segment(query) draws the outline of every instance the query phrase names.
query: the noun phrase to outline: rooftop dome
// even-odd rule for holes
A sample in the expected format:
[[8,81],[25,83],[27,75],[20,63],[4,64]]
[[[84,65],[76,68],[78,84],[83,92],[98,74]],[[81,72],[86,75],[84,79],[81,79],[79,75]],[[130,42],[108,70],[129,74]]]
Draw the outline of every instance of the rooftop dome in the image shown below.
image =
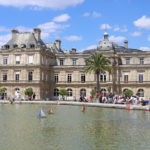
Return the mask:
[[113,46],[118,47],[118,45],[116,43],[112,42],[109,41],[109,35],[106,31],[104,34],[104,39],[99,42],[97,49],[100,50],[112,50],[113,48]]

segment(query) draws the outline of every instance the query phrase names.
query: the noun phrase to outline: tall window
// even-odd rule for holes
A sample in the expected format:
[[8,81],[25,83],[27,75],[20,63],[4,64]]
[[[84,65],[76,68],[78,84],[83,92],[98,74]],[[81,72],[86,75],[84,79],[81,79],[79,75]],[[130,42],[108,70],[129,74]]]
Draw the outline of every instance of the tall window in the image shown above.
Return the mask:
[[106,82],[106,72],[101,72],[100,75],[100,81],[102,82]]
[[142,56],[140,59],[140,65],[143,65],[144,63],[144,58]]
[[72,74],[68,74],[67,81],[69,83],[73,82],[72,81]]
[[30,44],[30,48],[35,48],[35,45],[34,44]]
[[129,65],[130,63],[130,57],[127,57],[126,60],[126,65]]
[[75,65],[76,65],[77,59],[75,58],[72,59],[72,64]]
[[66,96],[72,96],[73,94],[72,93],[72,89],[67,89],[68,95]]
[[81,82],[84,83],[85,81],[85,74],[81,74]]
[[3,64],[8,64],[8,56],[3,56]]
[[124,83],[128,83],[128,75],[126,73],[124,76]]
[[60,66],[63,66],[64,64],[64,59],[60,59]]
[[29,64],[33,64],[33,56],[29,56],[28,58]]
[[7,81],[7,72],[3,72],[3,81]]
[[15,75],[15,80],[18,81],[19,81],[20,76],[20,72],[16,72]]
[[16,60],[16,64],[20,64],[20,56],[16,56],[15,58]]
[[139,89],[137,93],[138,96],[140,97],[144,97],[144,90],[143,89]]
[[143,74],[139,74],[139,82],[142,83],[144,78],[144,75]]
[[42,81],[44,81],[44,72],[42,72]]
[[59,89],[54,89],[54,96],[59,96]]
[[58,83],[59,80],[58,73],[55,73],[54,76],[55,83]]
[[28,72],[28,80],[31,81],[33,80],[33,72]]
[[82,96],[86,96],[86,89],[81,89],[80,92],[81,97]]

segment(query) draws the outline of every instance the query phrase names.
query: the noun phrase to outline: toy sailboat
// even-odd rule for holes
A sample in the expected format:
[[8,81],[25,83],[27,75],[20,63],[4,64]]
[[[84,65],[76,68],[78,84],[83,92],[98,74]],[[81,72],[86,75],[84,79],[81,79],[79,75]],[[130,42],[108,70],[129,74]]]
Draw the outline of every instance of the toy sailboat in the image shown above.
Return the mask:
[[46,118],[46,115],[42,109],[40,110],[42,111],[38,112],[38,117],[41,118]]
[[49,114],[53,114],[53,111],[50,107],[47,112]]

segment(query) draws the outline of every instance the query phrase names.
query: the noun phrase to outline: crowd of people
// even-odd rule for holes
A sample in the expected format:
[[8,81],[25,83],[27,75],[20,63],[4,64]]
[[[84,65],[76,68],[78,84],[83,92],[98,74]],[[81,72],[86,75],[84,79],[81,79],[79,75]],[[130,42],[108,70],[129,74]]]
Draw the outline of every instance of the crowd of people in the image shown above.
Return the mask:
[[79,101],[82,102],[94,102],[95,100],[95,98],[97,102],[102,103],[117,104],[126,104],[139,105],[137,104],[144,106],[150,104],[150,99],[146,100],[142,99],[144,98],[140,98],[137,96],[129,96],[131,97],[123,95],[122,96],[111,93],[109,95],[105,96],[101,93],[99,93],[96,98],[91,97],[93,96],[91,96],[88,98],[82,95],[80,97]]

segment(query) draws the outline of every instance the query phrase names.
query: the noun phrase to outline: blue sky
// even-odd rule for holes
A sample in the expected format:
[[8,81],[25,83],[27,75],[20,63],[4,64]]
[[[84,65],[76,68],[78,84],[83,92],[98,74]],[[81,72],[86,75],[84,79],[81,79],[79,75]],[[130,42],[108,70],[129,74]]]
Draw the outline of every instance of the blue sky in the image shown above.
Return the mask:
[[27,0],[23,1],[19,0],[0,0],[0,16],[1,20],[0,25],[0,45],[5,44],[11,37],[11,29],[18,29],[20,32],[29,31],[33,32],[33,28],[40,27],[42,31],[42,37],[43,41],[48,42],[53,42],[57,39],[60,39],[62,42],[62,49],[70,50],[72,48],[77,48],[77,50],[89,49],[94,47],[98,44],[99,40],[103,39],[103,34],[106,26],[108,31],[110,40],[116,42],[122,46],[125,39],[129,41],[129,47],[134,48],[146,50],[150,50],[150,10],[149,12],[150,1],[148,0],[140,1],[142,0]]

